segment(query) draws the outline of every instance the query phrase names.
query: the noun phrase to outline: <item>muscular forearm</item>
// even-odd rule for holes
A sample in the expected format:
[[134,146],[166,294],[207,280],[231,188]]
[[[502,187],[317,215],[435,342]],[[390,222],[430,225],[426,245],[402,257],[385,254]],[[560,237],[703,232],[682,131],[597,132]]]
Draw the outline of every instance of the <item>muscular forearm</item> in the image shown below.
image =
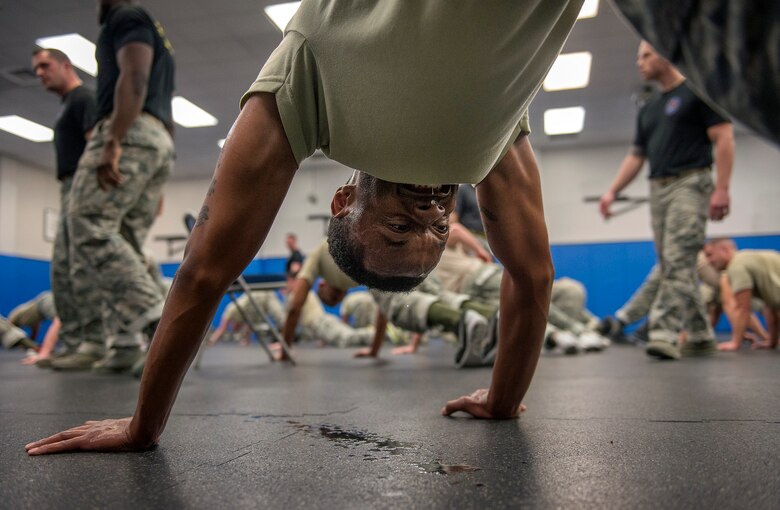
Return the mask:
[[730,143],[726,141],[718,143],[716,147],[715,154],[716,177],[715,188],[720,190],[729,191],[731,177],[733,168],[734,145],[732,139]]
[[617,194],[627,186],[637,175],[641,169],[644,162],[644,158],[633,153],[629,153],[622,162],[615,178],[607,191],[616,194]]
[[286,140],[273,96],[264,94],[251,97],[246,104],[233,128],[217,165],[216,173],[187,246],[185,257],[166,303],[145,367],[137,408],[129,428],[131,445],[155,443],[162,432],[182,380],[226,288],[242,271],[258,251],[286,194],[297,167]]
[[714,162],[716,170],[716,177],[715,188],[724,191],[728,191],[733,168],[735,148],[735,143],[731,124],[726,123],[719,124],[708,129],[708,134],[714,145]]
[[112,139],[118,142],[123,140],[132,124],[142,111],[146,95],[148,77],[144,73],[132,72],[121,72],[116,85],[114,94],[114,105],[110,120],[110,129],[109,134]]
[[40,357],[48,357],[51,353],[56,345],[61,327],[61,322],[59,317],[55,317],[52,322],[45,335],[39,353],[38,353]]
[[777,347],[779,339],[778,337],[780,334],[780,310],[772,310],[770,309],[767,315],[767,327],[769,338],[769,344],[772,348]]
[[383,343],[387,327],[387,318],[378,310],[375,323],[375,332],[370,351],[370,355],[373,357],[377,357]]
[[162,433],[183,378],[196,353],[225,288],[201,281],[194,277],[188,267],[183,265],[177,276],[165,306],[165,310],[149,352],[140,389],[138,403],[130,428],[131,437],[139,443],[149,446],[155,444]]
[[523,137],[517,140],[512,149],[477,189],[489,242],[497,257],[505,266],[500,293],[499,347],[487,400],[488,409],[494,417],[503,418],[515,415],[530,384],[538,361],[547,320],[553,276],[553,269],[543,209],[539,171],[529,142]]
[[727,313],[732,329],[731,341],[735,344],[738,344],[742,342],[747,327],[751,309],[738,306],[734,306]]
[[522,400],[530,385],[539,358],[546,326],[552,280],[550,273],[543,272],[538,275],[529,275],[521,281],[512,278],[505,271],[501,286],[501,293],[499,330],[500,334],[499,348],[493,372],[488,402],[489,407],[497,417],[510,416],[513,410]]
[[288,313],[282,329],[282,335],[286,343],[291,346],[295,338],[295,333],[300,320],[301,308],[292,306],[288,309]]

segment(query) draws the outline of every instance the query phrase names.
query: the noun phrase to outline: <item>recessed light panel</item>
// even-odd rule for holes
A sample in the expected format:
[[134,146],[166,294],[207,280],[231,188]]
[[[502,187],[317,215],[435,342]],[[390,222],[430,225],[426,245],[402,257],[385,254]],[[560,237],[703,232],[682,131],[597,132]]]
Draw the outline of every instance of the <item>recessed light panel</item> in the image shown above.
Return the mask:
[[54,136],[53,130],[47,127],[16,115],[0,116],[0,129],[15,135],[34,142],[48,142],[53,140]]
[[597,16],[599,7],[599,0],[585,0],[577,19],[581,19],[592,18]]
[[579,106],[566,108],[549,109],[544,112],[544,130],[546,134],[551,136],[578,133],[582,131],[584,126],[585,109]]
[[65,53],[69,58],[74,66],[82,70],[92,76],[96,76],[97,72],[97,63],[95,57],[95,45],[90,41],[79,34],[75,33],[61,35],[41,38],[36,40],[36,44],[42,48],[48,48],[57,49]]
[[213,126],[217,124],[218,120],[212,115],[186,99],[180,96],[175,96],[172,101],[173,118],[176,123],[186,128],[191,128]]
[[559,55],[544,81],[543,88],[546,91],[554,91],[583,88],[588,86],[592,59],[592,54],[589,52],[577,52]]
[[264,8],[265,15],[273,22],[273,24],[283,32],[291,19],[297,11],[301,3],[299,0],[294,2],[289,2],[278,4],[270,5]]

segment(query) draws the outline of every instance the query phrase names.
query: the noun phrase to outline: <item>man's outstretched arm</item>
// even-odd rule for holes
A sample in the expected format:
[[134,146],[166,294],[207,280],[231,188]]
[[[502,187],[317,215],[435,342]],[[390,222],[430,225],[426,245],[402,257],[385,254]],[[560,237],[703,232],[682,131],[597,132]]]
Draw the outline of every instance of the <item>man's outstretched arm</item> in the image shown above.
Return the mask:
[[473,394],[448,402],[442,411],[446,416],[456,411],[465,411],[479,418],[512,418],[524,409],[521,402],[529,386],[537,364],[543,340],[554,273],[543,211],[541,187],[538,167],[529,142],[523,135],[514,143],[513,147],[477,188],[478,199],[489,243],[495,255],[505,267],[500,292],[499,348],[489,390],[479,390]]
[[27,445],[26,449],[30,455],[78,450],[124,451],[147,448],[156,444],[163,431],[182,380],[197,351],[208,325],[225,290],[253,258],[266,236],[294,176],[297,166],[284,133],[273,95],[257,94],[248,101],[237,119],[220,158],[214,178],[187,246],[184,259],[168,298],[146,363],[136,410],[133,418],[88,422],[83,425]]

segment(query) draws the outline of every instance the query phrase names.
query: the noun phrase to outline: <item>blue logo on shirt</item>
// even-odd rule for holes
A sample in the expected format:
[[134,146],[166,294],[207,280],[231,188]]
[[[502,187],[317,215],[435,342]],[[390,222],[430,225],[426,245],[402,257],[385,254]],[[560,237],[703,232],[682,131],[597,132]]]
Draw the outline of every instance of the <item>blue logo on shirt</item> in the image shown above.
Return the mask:
[[675,95],[667,101],[665,107],[665,112],[667,116],[671,116],[678,112],[682,103],[681,99]]

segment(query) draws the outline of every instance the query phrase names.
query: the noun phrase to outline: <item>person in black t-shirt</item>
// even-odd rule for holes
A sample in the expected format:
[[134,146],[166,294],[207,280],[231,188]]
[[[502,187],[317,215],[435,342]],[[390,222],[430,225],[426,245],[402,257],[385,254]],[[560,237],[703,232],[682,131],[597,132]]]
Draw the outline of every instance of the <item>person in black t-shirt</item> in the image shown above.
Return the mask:
[[[71,243],[67,225],[67,216],[70,202],[73,179],[79,161],[96,120],[96,105],[93,92],[84,86],[66,54],[56,49],[36,49],[32,56],[32,68],[44,88],[58,95],[62,100],[63,106],[54,128],[54,144],[56,152],[56,164],[57,178],[61,181],[60,196],[60,216],[52,253],[51,270],[51,282],[55,305],[62,324],[58,335],[65,348],[65,357],[55,360],[66,362],[68,357],[73,354],[84,337],[92,337],[97,342],[103,338],[101,310],[81,305],[74,294],[70,274],[71,266],[69,252]],[[83,329],[84,324],[89,325],[89,329]]]
[[298,244],[298,239],[296,234],[292,233],[287,233],[285,242],[290,254],[286,262],[286,273],[290,274],[291,266],[295,263],[302,264],[304,260],[304,254],[300,250]]
[[[651,216],[660,273],[660,281],[650,310],[647,354],[662,359],[677,359],[682,355],[701,355],[716,352],[714,334],[697,288],[696,271],[696,258],[704,243],[707,216],[719,221],[729,214],[729,183],[733,166],[734,144],[732,125],[699,99],[688,87],[682,74],[643,40],[639,47],[637,64],[643,79],[658,82],[660,93],[646,102],[639,112],[634,146],[622,163],[616,177],[607,192],[601,197],[600,208],[603,216],[609,219],[611,206],[617,194],[635,178],[647,159],[650,164],[650,196]],[[679,334],[684,328],[689,333],[682,350],[676,345]],[[717,177],[713,185],[710,168],[714,161]],[[623,325],[618,311],[616,323]]]
[[69,228],[72,236],[71,256],[75,275],[73,284],[80,303],[101,302],[106,310],[107,338],[98,342],[85,342],[78,348],[84,363],[98,373],[114,373],[129,370],[141,356],[139,348],[142,331],[160,318],[164,294],[146,270],[141,250],[162,199],[162,190],[172,171],[173,155],[171,100],[174,86],[173,49],[160,24],[144,9],[126,0],[98,0],[100,31],[96,45],[97,73],[97,125],[74,178]]

